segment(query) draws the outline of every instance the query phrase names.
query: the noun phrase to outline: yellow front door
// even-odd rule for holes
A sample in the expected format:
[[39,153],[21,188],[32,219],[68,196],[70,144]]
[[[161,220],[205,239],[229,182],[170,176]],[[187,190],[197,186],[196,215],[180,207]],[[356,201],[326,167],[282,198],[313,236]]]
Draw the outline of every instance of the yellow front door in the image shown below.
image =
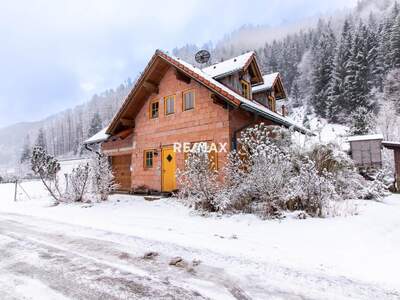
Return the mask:
[[162,149],[162,191],[165,192],[170,192],[176,189],[176,178],[175,174],[176,170],[176,160],[175,153],[172,147],[166,147]]

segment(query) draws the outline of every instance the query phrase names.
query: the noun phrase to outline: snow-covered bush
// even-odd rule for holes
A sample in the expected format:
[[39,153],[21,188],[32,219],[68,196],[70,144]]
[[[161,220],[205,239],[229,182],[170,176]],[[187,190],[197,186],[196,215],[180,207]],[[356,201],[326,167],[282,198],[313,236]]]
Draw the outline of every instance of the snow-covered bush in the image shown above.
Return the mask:
[[266,217],[277,215],[287,199],[289,189],[288,180],[293,172],[293,166],[289,150],[288,131],[283,131],[274,127],[269,127],[261,124],[244,131],[239,140],[243,154],[246,158],[247,162],[247,171],[244,182],[246,183],[247,189],[253,200],[253,209],[260,212]]
[[187,199],[196,209],[200,209],[208,211],[218,211],[219,209],[217,203],[215,202],[216,196],[219,190],[217,176],[218,178],[218,173],[213,166],[213,164],[206,150],[200,147],[192,149],[194,150],[188,153],[185,163],[185,170],[177,170],[177,178],[180,189],[178,197]]
[[253,197],[251,193],[251,188],[244,179],[246,178],[249,166],[247,158],[236,151],[233,151],[228,154],[228,159],[222,171],[224,178],[223,184],[219,192],[216,196],[215,203],[217,203],[219,209],[224,212],[225,211],[250,212],[250,204],[252,203]]
[[39,176],[45,187],[56,202],[57,203],[62,200],[62,195],[58,185],[57,174],[60,170],[60,165],[58,161],[53,157],[47,153],[45,149],[39,146],[35,146],[32,152],[31,160],[31,164],[32,170],[35,174]]
[[84,200],[84,196],[87,192],[88,188],[88,184],[90,172],[89,164],[83,164],[85,165],[80,165],[72,170],[72,172],[69,176],[69,179],[71,188],[68,194],[68,198],[72,201],[76,202],[80,202]]
[[97,154],[92,157],[90,164],[90,179],[92,188],[92,192],[102,201],[107,200],[110,193],[117,188],[118,188],[118,184],[115,183],[115,178],[113,174],[112,168],[110,163],[108,157],[102,154]]
[[309,216],[322,217],[333,214],[330,210],[330,202],[339,200],[340,198],[335,188],[333,175],[325,170],[320,172],[317,167],[316,163],[309,158],[307,158],[304,162],[300,163],[298,173],[289,180],[291,188],[289,191],[291,201],[288,201],[288,205],[295,203],[296,207],[291,208],[298,210],[304,210]]
[[80,165],[72,170],[72,173],[68,175],[68,180],[66,181],[65,192],[61,192],[57,174],[60,170],[60,164],[56,159],[48,154],[46,150],[41,147],[37,146],[32,151],[31,163],[33,172],[40,177],[45,187],[57,203],[62,201],[69,202],[91,201],[94,197],[97,200],[106,201],[111,191],[119,186],[114,182],[114,178],[110,164],[106,156],[96,154],[92,159],[90,163]]
[[220,176],[217,172],[209,167],[209,159],[207,153],[202,152],[190,154],[184,171],[179,173],[178,179],[180,184],[180,197],[194,204],[195,208],[211,211],[229,212],[233,213],[240,212],[254,213],[266,218],[279,217],[286,210],[302,210],[307,215],[315,217],[324,217],[347,213],[354,213],[354,207],[345,200],[356,199],[377,199],[382,196],[385,188],[378,179],[373,181],[367,181],[358,172],[349,156],[333,144],[316,144],[308,148],[295,147],[291,141],[291,134],[290,130],[260,124],[243,131],[239,140],[239,150],[230,153]]

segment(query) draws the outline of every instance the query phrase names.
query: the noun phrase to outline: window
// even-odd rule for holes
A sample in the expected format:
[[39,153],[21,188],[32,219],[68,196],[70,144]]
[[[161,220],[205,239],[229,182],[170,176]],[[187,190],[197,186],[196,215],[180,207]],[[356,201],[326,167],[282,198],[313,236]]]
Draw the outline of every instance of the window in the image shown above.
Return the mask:
[[147,170],[147,168],[152,168],[153,166],[154,151],[152,150],[145,150],[144,153],[144,166]]
[[173,96],[168,96],[164,98],[165,112],[166,115],[171,114],[173,114],[175,112],[174,108],[175,96],[171,95]]
[[250,99],[250,86],[248,82],[244,80],[241,80],[242,92],[242,96],[248,99]]
[[149,115],[151,119],[153,119],[158,118],[159,112],[159,101],[157,100],[150,102],[150,106],[149,113],[150,111]]
[[188,91],[183,93],[183,111],[189,110],[194,108],[194,91]]

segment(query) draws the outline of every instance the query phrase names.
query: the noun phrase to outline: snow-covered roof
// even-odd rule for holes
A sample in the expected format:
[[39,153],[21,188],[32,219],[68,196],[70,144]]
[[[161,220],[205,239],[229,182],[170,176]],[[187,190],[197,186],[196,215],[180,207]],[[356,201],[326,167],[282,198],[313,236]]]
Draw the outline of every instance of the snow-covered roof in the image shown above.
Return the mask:
[[287,127],[292,127],[296,130],[301,132],[305,134],[312,134],[309,130],[299,125],[294,121],[287,117],[284,117],[281,115],[272,111],[258,102],[250,100],[240,95],[226,86],[216,80],[210,75],[202,70],[178,58],[164,53],[172,59],[175,60],[193,72],[202,77],[223,91],[227,93],[240,101],[241,105],[244,109],[253,111],[262,115],[266,118],[275,122],[278,124],[283,125]]
[[347,140],[348,142],[357,141],[375,140],[383,140],[383,135],[381,134],[375,134],[371,135],[360,135],[348,137]]
[[203,72],[214,78],[220,78],[231,74],[234,73],[239,70],[243,69],[251,58],[251,57],[255,55],[255,51],[251,51],[236,57],[227,60],[210,66],[202,69]]
[[266,74],[268,75],[263,75],[263,79],[264,83],[259,85],[253,86],[252,88],[252,92],[255,93],[271,89],[272,87],[279,75],[279,72],[274,72],[276,73]]
[[106,133],[108,126],[107,126],[97,133],[83,142],[83,143],[88,145],[91,144],[99,143],[104,141],[108,139],[110,135]]
[[388,141],[382,141],[382,145],[387,148],[392,149],[396,148],[396,149],[400,148],[400,142]]
[[[289,118],[276,113],[261,104],[243,97],[231,89],[219,82],[213,77],[216,73],[212,74],[210,71],[206,72],[207,70],[198,68],[184,61],[179,58],[166,53],[158,49],[155,54],[134,87],[123,104],[121,108],[112,121],[107,132],[111,134],[115,128],[119,118],[124,110],[132,99],[131,96],[138,87],[142,79],[150,70],[151,63],[158,57],[164,60],[177,68],[182,72],[205,86],[218,95],[235,105],[264,117],[265,118],[285,127],[291,127],[300,132],[313,135],[309,130],[299,125],[294,121]],[[241,59],[235,58],[243,62],[246,58],[248,59],[255,52],[250,52],[243,55]],[[225,70],[232,69],[232,67],[226,67]]]

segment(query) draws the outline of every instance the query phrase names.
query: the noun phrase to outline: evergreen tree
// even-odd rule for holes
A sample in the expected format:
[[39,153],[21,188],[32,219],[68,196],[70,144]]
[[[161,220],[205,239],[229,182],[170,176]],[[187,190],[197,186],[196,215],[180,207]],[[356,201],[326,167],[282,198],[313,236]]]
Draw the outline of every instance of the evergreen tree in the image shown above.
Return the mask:
[[400,114],[400,67],[399,69],[395,69],[389,72],[385,81],[384,90],[384,96],[385,100],[393,102],[394,106],[395,106],[398,113]]
[[312,80],[313,88],[312,94],[310,99],[316,114],[322,117],[326,117],[329,104],[328,96],[330,95],[330,84],[332,76],[334,53],[336,42],[335,36],[329,24],[323,29],[321,36],[312,51],[314,58]]
[[344,23],[342,31],[340,40],[337,46],[335,55],[333,72],[330,84],[330,89],[328,113],[328,118],[334,122],[343,121],[344,117],[343,108],[347,100],[345,96],[345,79],[346,79],[348,63],[350,59],[351,55],[351,44],[352,40],[351,33],[352,27],[349,19],[346,19]]
[[370,91],[374,88],[379,88],[377,89],[382,90],[381,86],[382,82],[378,62],[379,41],[378,36],[378,25],[377,27],[375,16],[371,13],[369,17],[369,20],[367,28],[368,33],[367,42],[366,40],[368,55],[367,53],[368,73],[368,84]]
[[47,148],[45,134],[43,128],[40,128],[38,134],[35,144],[35,146],[41,147],[42,149],[46,150]]
[[25,139],[24,145],[22,151],[20,159],[20,163],[24,163],[29,161],[31,156],[31,151],[30,138],[28,134]]
[[391,31],[390,40],[390,45],[391,47],[390,52],[390,56],[393,68],[400,68],[400,13],[396,18]]
[[368,36],[368,32],[366,26],[361,22],[355,34],[351,50],[351,56],[349,61],[345,84],[346,84],[346,91],[345,96],[347,99],[344,111],[348,117],[353,111],[359,107],[364,107],[368,110],[373,110],[373,104],[368,96],[370,91],[368,84],[368,49],[366,43]]
[[352,135],[364,135],[370,133],[373,127],[373,115],[371,111],[364,107],[358,107],[356,110],[351,113],[350,118],[350,129],[349,133]]
[[94,135],[100,131],[101,131],[102,127],[102,123],[101,118],[98,112],[96,112],[93,116],[91,120],[90,125],[88,132],[88,137],[90,137]]
[[291,99],[291,103],[292,107],[296,108],[297,107],[301,106],[303,104],[302,101],[299,88],[297,81],[295,81],[292,86],[291,93],[290,91]]

